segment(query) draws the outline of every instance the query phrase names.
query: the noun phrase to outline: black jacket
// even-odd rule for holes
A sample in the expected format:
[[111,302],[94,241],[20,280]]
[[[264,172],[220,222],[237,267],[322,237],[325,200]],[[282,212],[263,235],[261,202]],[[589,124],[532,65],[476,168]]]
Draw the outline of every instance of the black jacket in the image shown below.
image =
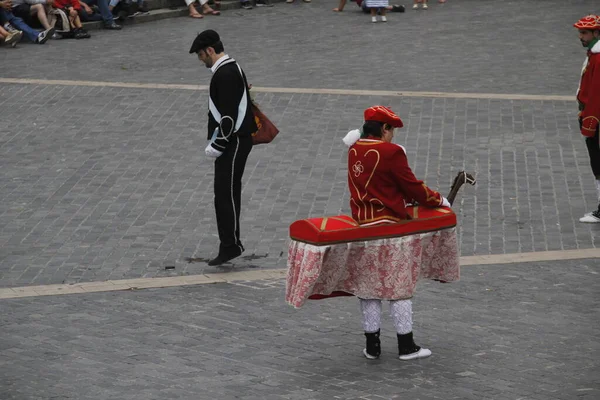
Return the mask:
[[[208,140],[212,140],[212,147],[220,151],[225,151],[231,135],[236,134],[241,137],[250,135],[258,130],[252,111],[250,96],[245,75],[234,60],[229,57],[220,64],[214,73],[210,83],[210,95],[208,119]],[[219,115],[214,116],[210,109],[211,100]],[[246,95],[245,102],[242,102],[244,92]],[[235,125],[241,123],[237,131]],[[240,123],[238,118],[242,118]]]

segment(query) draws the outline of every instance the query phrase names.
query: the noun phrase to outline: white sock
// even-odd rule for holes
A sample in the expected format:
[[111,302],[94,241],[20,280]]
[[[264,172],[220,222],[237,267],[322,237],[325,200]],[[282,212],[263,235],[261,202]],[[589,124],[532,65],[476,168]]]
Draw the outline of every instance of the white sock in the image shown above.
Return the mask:
[[381,21],[383,22],[387,22],[387,20],[386,16],[381,16]]
[[411,300],[396,300],[394,301],[390,301],[390,313],[392,318],[394,322],[395,327],[398,334],[406,334],[412,332],[412,304]]
[[373,299],[360,299],[361,310],[363,317],[363,330],[366,332],[376,332],[380,329],[382,304],[381,300]]
[[375,23],[377,22],[377,20],[376,16],[373,16],[372,18],[372,22]]

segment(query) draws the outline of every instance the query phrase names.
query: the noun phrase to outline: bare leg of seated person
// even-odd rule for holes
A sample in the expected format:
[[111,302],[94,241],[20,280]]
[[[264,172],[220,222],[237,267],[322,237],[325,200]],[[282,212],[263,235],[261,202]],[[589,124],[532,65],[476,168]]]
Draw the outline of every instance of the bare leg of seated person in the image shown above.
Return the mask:
[[340,0],[338,7],[333,9],[334,12],[342,12],[345,6],[346,2],[346,0]]
[[217,10],[212,9],[208,3],[208,0],[200,0],[200,1],[202,8],[202,13],[205,15],[220,15],[220,11],[215,11]]
[[196,18],[200,19],[204,17],[197,11],[197,10],[195,6],[196,0],[186,0],[186,3],[188,7],[189,11],[189,16],[192,18]]
[[30,10],[30,14],[38,19],[40,23],[44,28],[46,30],[52,28],[47,18],[46,12],[43,4],[32,4]]

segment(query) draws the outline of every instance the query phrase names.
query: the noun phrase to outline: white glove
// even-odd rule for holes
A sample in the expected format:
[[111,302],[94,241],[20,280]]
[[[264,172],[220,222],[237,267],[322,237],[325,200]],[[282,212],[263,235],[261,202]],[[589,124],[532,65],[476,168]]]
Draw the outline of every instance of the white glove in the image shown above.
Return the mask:
[[441,202],[440,206],[445,207],[451,207],[451,205],[448,200],[448,199],[442,196],[442,204]]
[[216,149],[209,143],[205,150],[205,153],[208,157],[217,158],[223,154],[223,152]]
[[360,139],[361,134],[359,130],[358,129],[350,131],[342,140],[346,146],[350,147],[356,142]]

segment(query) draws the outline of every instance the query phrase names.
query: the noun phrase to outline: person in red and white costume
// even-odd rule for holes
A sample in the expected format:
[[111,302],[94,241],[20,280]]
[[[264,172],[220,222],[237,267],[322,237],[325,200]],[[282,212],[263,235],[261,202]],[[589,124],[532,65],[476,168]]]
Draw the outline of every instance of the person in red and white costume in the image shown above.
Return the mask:
[[[409,166],[405,150],[402,146],[392,143],[395,128],[404,127],[401,119],[389,108],[382,106],[373,106],[364,111],[365,122],[362,129],[349,132],[343,140],[349,148],[348,157],[348,179],[352,217],[361,225],[368,225],[399,222],[410,218],[406,211],[406,204],[417,202],[421,205],[433,207],[450,207],[448,200],[416,178]],[[413,338],[412,325],[412,303],[410,299],[390,300],[390,311],[397,333],[399,356],[400,360],[409,360],[431,356],[431,351],[416,345]],[[380,330],[382,303],[380,299],[360,299],[360,303],[366,340],[366,348],[362,352],[367,359],[377,359],[380,354]]]
[[600,15],[588,15],[575,23],[574,27],[578,29],[580,42],[587,50],[587,56],[583,65],[579,87],[577,93],[577,99],[580,111],[579,115],[580,131],[584,135],[593,173],[595,177],[598,200],[598,209],[581,217],[579,222],[594,223],[600,223],[600,147],[599,136],[600,114]]

